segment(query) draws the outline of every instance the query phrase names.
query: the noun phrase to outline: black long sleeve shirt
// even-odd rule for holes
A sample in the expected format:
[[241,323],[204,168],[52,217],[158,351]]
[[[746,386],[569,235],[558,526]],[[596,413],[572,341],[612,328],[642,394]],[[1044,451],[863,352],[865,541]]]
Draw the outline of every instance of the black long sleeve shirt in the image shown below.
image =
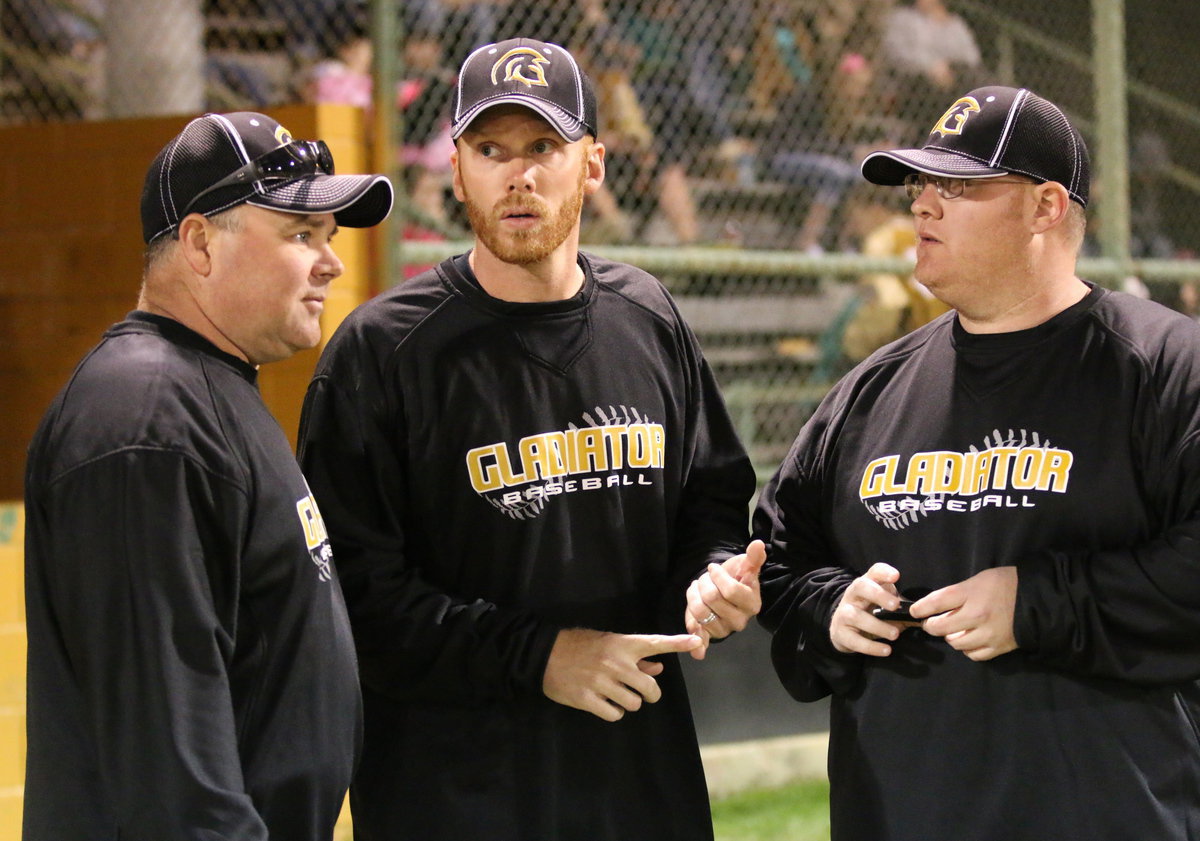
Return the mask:
[[743,550],[754,477],[707,365],[661,283],[633,267],[580,255],[586,279],[578,295],[566,301],[515,305],[490,298],[472,277],[466,257],[453,258],[355,310],[329,342],[305,401],[300,458],[327,517],[360,657],[367,715],[364,761],[350,792],[356,831],[369,839],[613,839],[699,839],[712,837],[707,798],[686,692],[676,658],[666,658],[662,699],[612,724],[544,698],[541,678],[559,628],[582,627],[626,633],[682,632],[685,586],[711,562]]
[[[763,623],[774,632],[773,659],[787,689],[804,701],[832,693],[830,764],[834,840],[922,841],[929,838],[1192,839],[1200,821],[1200,473],[1200,326],[1158,305],[1095,288],[1081,302],[1034,329],[995,335],[969,335],[951,313],[874,354],[847,376],[826,399],[763,494],[754,527],[771,549],[763,575]],[[838,654],[829,640],[830,617],[848,583],[880,560],[898,568],[900,592],[915,597],[997,566],[1016,565],[1019,578],[1014,629],[1019,650],[980,664],[920,631],[904,632],[886,659]]]
[[263,404],[253,369],[174,321],[133,312],[84,359],[45,416],[30,449],[26,486],[27,527],[28,735],[24,841],[160,841],[206,839],[329,841],[354,767],[362,719],[352,639],[322,520],[284,434]]

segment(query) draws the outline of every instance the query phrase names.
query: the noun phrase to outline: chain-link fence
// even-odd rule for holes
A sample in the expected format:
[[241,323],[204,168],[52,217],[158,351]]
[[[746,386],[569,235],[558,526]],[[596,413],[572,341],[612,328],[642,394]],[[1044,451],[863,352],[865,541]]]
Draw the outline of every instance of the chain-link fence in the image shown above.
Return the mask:
[[[1121,0],[741,0],[540,0],[358,0],[0,0],[0,121],[7,123],[269,107],[296,102],[343,102],[396,114],[396,159],[406,196],[400,232],[408,249],[431,255],[454,249],[467,237],[466,221],[449,189],[447,114],[458,64],[475,45],[522,34],[571,47],[596,83],[608,166],[606,186],[585,211],[583,242],[654,266],[698,331],[758,463],[772,466],[833,376],[874,347],[933,316],[940,307],[896,268],[914,244],[901,191],[871,187],[858,176],[858,163],[868,149],[919,142],[955,97],[984,82],[1027,86],[1065,107],[1096,151],[1120,136],[1128,175],[1128,191],[1096,189],[1086,255],[1122,258],[1106,279],[1117,283],[1124,268],[1142,267],[1149,294],[1181,308],[1197,307],[1190,262],[1200,242],[1200,74],[1193,73],[1200,7],[1191,0],[1131,4],[1123,16],[1125,64],[1117,70],[1128,113],[1114,134],[1099,105],[1098,15],[1123,8]],[[745,250],[777,250],[800,256],[785,264],[731,259]],[[396,63],[395,79],[372,71],[380,50]],[[879,261],[884,272],[844,255]],[[394,26],[395,47],[380,47]],[[1106,217],[1118,232],[1102,234]]]

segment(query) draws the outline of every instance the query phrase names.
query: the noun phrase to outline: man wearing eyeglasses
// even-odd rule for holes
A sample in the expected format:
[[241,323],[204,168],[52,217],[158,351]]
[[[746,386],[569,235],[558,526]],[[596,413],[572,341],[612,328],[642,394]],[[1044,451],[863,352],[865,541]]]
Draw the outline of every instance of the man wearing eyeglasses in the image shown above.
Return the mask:
[[146,173],[141,205],[146,264],[137,309],[105,333],[49,408],[29,450],[26,484],[27,537],[28,739],[23,838],[29,841],[213,839],[329,841],[356,761],[362,718],[351,632],[320,513],[283,433],[266,408],[256,385],[257,367],[318,344],[324,295],[344,268],[331,244],[339,226],[368,227],[384,220],[392,205],[392,185],[381,175],[334,175],[332,156],[321,141],[299,141],[262,113],[234,113],[196,118],[162,149]]
[[1193,838],[1200,823],[1200,513],[1200,326],[1164,307],[1086,282],[1074,274],[1089,194],[1089,158],[1081,137],[1058,107],[1024,88],[984,87],[957,99],[937,122],[923,147],[872,153],[861,166],[868,181],[906,188],[918,237],[915,276],[954,310],[873,354],[834,386],[761,496],[753,527],[770,549],[762,577],[762,623],[774,633],[772,658],[783,684],[800,701],[832,696],[829,765],[833,841]]

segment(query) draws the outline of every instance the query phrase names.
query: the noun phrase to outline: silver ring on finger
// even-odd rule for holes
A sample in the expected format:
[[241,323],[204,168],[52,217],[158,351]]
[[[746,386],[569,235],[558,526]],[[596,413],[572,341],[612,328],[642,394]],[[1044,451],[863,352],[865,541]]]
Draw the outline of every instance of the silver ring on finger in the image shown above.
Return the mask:
[[717,614],[713,611],[710,610],[710,612],[708,616],[701,620],[699,624],[703,626],[707,625],[718,619]]

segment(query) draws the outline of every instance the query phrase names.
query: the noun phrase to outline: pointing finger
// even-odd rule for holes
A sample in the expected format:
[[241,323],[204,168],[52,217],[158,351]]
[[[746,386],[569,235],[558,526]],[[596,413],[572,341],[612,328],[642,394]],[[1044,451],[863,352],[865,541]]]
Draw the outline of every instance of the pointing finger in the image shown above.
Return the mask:
[[679,635],[634,635],[630,637],[638,643],[635,649],[640,658],[666,653],[680,653],[690,651],[702,645],[703,641],[699,636],[692,634],[681,634]]

